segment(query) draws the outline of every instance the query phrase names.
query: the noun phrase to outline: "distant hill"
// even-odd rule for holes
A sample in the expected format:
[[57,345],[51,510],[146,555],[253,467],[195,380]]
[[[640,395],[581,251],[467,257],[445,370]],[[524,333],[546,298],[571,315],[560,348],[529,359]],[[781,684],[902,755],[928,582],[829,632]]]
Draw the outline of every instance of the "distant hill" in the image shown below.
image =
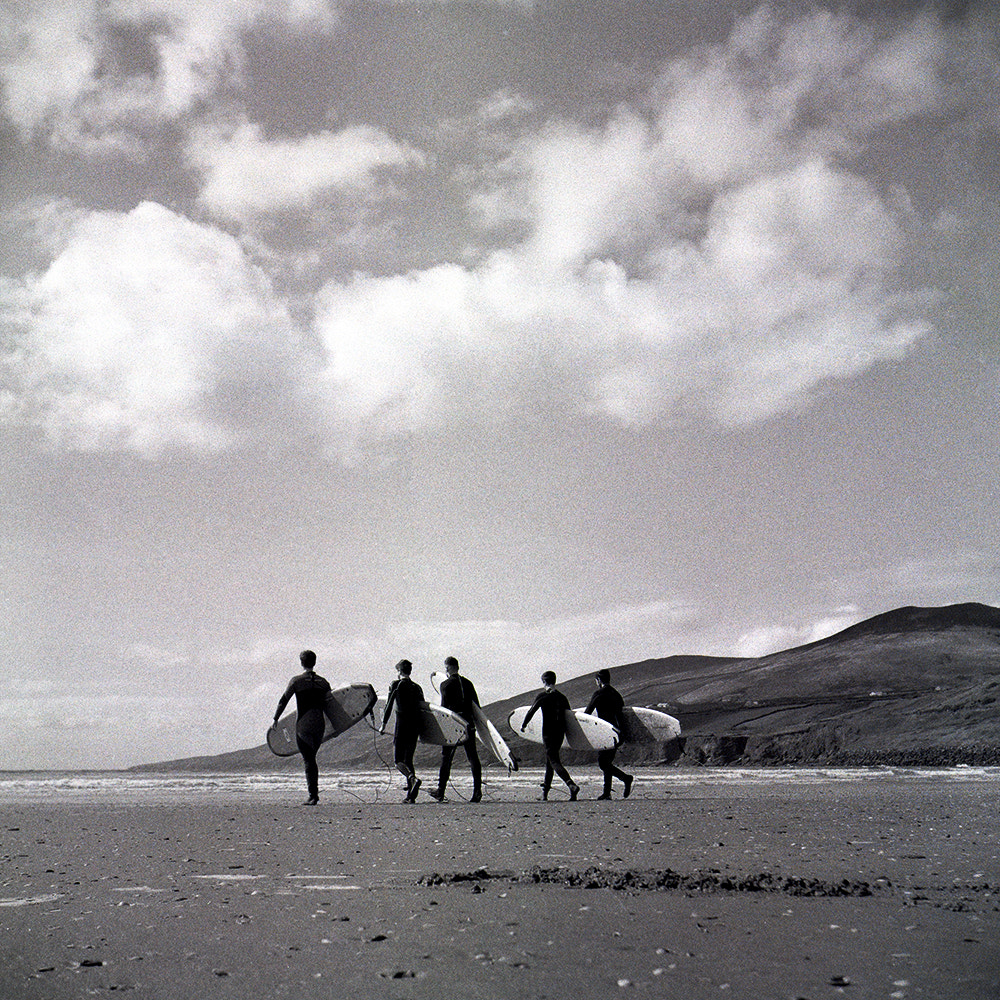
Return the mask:
[[[725,658],[685,655],[646,660],[612,667],[612,679],[628,704],[662,708],[682,721],[681,740],[656,748],[622,747],[621,758],[648,763],[704,763],[868,765],[1000,764],[1000,609],[972,603],[935,608],[907,607],[881,614],[817,642],[757,658]],[[144,766],[137,770],[241,771],[299,769],[299,757],[277,759],[263,745],[246,750]],[[364,722],[323,747],[321,759],[328,768],[370,768],[383,766],[370,727]],[[539,749],[510,732],[506,720],[513,707],[531,702],[534,690],[484,706],[516,755],[529,764],[542,761]],[[574,706],[585,705],[594,688],[593,673],[561,680],[559,685]],[[438,748],[421,748],[419,762],[426,768],[439,760]],[[380,742],[382,754],[390,754],[387,741]]]

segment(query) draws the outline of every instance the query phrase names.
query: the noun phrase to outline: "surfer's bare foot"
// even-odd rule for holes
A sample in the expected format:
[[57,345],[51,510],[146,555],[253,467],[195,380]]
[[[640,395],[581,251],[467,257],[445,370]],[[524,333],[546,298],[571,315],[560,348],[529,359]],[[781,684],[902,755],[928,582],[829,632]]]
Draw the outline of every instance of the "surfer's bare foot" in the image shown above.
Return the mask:
[[598,801],[603,800],[611,800],[612,797],[610,793],[605,792],[598,796],[597,799]]
[[475,790],[470,798],[470,802],[475,803],[479,803],[482,799],[482,794],[480,790]]
[[548,798],[549,788],[545,786],[542,786],[542,800],[547,802]]
[[570,801],[576,801],[580,790],[578,785],[574,783],[569,785],[570,795]]
[[413,803],[416,801],[417,795],[422,782],[420,778],[414,778],[411,783],[409,792],[405,800],[406,802]]
[[445,797],[444,792],[439,789],[429,789],[428,794],[434,799],[439,802],[443,802]]
[[303,804],[306,805],[313,806],[318,804],[318,797],[312,796],[306,800]]
[[634,780],[634,776],[630,775],[624,779],[624,785],[623,798],[628,798],[631,792],[632,787]]

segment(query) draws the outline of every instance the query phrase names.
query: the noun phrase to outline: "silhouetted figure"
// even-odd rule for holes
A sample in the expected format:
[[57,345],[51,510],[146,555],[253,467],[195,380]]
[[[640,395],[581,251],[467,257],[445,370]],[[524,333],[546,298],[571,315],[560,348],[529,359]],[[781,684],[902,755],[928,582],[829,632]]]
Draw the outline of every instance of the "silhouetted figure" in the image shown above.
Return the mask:
[[[328,711],[326,700],[332,688],[327,680],[315,673],[316,654],[309,649],[300,653],[300,661],[303,671],[292,678],[280,699],[274,715],[273,726],[277,724],[289,700],[295,695],[297,709],[296,732],[297,747],[303,758],[308,795],[305,805],[316,805],[318,801],[318,767],[316,756],[323,739]],[[331,715],[331,725],[335,721]]]
[[407,781],[407,793],[404,802],[414,803],[422,781],[415,776],[414,755],[419,736],[421,711],[426,703],[420,686],[411,679],[412,663],[404,658],[397,663],[396,668],[398,676],[389,689],[380,732],[384,733],[389,716],[394,707],[396,712],[394,739],[394,764]]
[[459,745],[443,747],[437,789],[428,793],[440,802],[444,798],[454,756],[458,746],[465,748],[473,778],[473,791],[470,802],[479,802],[482,798],[482,768],[476,745],[475,726],[473,707],[480,704],[477,692],[472,682],[459,673],[459,664],[455,657],[450,656],[445,659],[447,677],[440,686],[441,706],[456,713],[469,723],[469,737]]
[[556,676],[553,671],[546,671],[540,677],[545,689],[537,695],[527,713],[520,731],[524,732],[528,722],[539,709],[542,713],[542,737],[546,755],[546,764],[542,787],[542,800],[547,800],[553,777],[555,773],[566,783],[570,791],[570,801],[576,800],[579,792],[579,787],[572,779],[561,762],[560,749],[566,734],[565,713],[570,710],[570,704],[564,695],[555,688]]
[[[624,730],[624,700],[618,691],[610,685],[610,670],[602,669],[596,673],[597,690],[586,707],[587,714],[596,713],[599,718],[612,724],[621,735]],[[598,763],[604,775],[604,792],[598,797],[601,801],[611,799],[612,783],[615,776],[624,783],[623,798],[627,798],[630,794],[634,777],[614,766],[617,747],[598,751]]]

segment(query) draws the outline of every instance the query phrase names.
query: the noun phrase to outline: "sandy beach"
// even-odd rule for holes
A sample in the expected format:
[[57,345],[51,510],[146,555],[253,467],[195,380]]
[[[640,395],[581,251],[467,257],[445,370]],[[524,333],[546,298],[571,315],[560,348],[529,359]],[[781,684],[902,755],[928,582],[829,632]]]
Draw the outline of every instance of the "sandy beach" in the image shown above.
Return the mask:
[[845,778],[695,772],[688,781],[666,782],[662,771],[643,772],[629,801],[594,802],[599,786],[591,774],[576,804],[555,790],[549,803],[537,801],[537,776],[522,773],[518,785],[491,780],[486,802],[463,802],[461,779],[452,802],[404,805],[388,782],[376,802],[332,794],[315,808],[299,806],[302,796],[150,796],[114,801],[8,801],[2,805],[2,851],[0,996],[14,1000],[123,994],[167,1000],[237,997],[535,998],[623,997],[914,998],[995,1000],[1000,994],[1000,771],[987,769],[972,774],[875,773]]

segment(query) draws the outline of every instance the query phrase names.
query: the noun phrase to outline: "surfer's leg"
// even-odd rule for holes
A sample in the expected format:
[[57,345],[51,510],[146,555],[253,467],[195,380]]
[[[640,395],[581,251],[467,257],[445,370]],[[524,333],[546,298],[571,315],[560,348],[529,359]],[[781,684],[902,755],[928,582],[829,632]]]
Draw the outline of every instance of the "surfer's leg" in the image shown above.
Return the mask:
[[450,775],[451,768],[456,748],[447,746],[442,748],[442,754],[439,772],[439,777],[437,790],[429,792],[433,797],[440,800],[444,797],[446,788]]
[[297,735],[297,746],[303,758],[308,797],[308,804],[316,804],[318,800],[318,766],[316,758],[318,748],[318,744]]
[[477,802],[481,801],[482,795],[482,768],[480,759],[477,751],[475,739],[473,737],[464,744],[469,761],[473,780],[473,793],[470,801]]
[[407,733],[397,733],[395,743],[395,762],[397,769],[407,778],[407,794],[405,801],[411,802],[415,800],[417,791],[421,783],[416,776],[413,760],[418,737],[417,733]]
[[614,753],[614,749],[599,750],[598,757],[598,764],[604,775],[604,784],[601,799],[611,799],[612,779]]
[[569,788],[571,795],[571,800],[575,800],[579,791],[579,787],[573,780],[564,766],[561,761],[559,745],[552,747],[546,747],[547,755],[552,769],[564,782]]
[[548,793],[551,787],[553,776],[553,769],[551,761],[547,752],[546,757],[546,762],[542,786],[542,792],[543,800],[547,799]]

